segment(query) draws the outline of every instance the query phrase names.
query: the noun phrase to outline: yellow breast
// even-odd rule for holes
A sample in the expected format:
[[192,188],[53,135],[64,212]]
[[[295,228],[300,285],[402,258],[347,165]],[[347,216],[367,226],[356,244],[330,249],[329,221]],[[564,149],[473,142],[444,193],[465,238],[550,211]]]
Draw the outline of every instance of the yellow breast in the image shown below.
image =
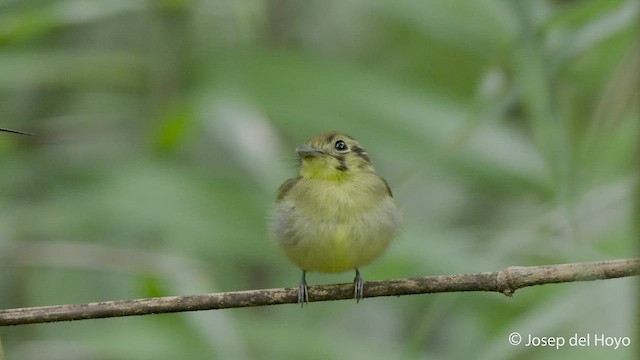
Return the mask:
[[340,181],[301,179],[276,206],[271,224],[271,235],[289,258],[303,270],[332,273],[344,272],[369,264],[384,253],[396,235],[400,222],[400,215],[394,200],[386,190],[386,183],[374,173],[347,181]]

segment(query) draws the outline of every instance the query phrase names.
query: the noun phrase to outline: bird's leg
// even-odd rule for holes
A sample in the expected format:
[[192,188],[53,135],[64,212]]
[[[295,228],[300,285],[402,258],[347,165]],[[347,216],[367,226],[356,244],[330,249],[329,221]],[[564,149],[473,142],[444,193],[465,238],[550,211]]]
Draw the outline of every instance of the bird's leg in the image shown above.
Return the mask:
[[302,272],[302,276],[298,289],[298,302],[303,308],[304,303],[308,303],[309,302],[308,295],[308,289],[306,281],[306,272],[304,269]]
[[358,269],[357,268],[355,269],[356,275],[354,279],[355,290],[355,294],[354,296],[357,302],[358,302],[363,299],[364,282],[360,274]]

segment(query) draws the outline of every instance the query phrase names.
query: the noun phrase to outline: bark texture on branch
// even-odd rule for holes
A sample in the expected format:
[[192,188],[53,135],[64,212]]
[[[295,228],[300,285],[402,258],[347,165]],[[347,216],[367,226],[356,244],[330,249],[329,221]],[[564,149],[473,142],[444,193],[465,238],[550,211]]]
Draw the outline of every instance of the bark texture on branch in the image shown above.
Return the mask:
[[[445,275],[416,278],[366,282],[364,286],[364,297],[396,296],[427,293],[475,291],[498,292],[510,296],[519,288],[545,284],[609,279],[640,275],[640,259],[621,259],[606,261],[523,267],[515,266],[499,271],[457,275]],[[297,287],[216,293],[200,295],[162,297],[142,299],[109,301],[92,303],[34,307],[0,310],[0,326],[40,323],[166,313],[189,311],[247,307],[297,303]],[[309,286],[309,302],[353,299],[353,284],[343,284]]]

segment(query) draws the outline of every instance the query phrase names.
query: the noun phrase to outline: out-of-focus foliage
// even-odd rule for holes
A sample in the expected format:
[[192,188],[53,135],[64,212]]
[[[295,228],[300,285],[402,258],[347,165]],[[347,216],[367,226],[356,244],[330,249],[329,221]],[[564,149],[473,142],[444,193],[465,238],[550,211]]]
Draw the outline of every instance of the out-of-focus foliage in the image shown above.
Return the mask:
[[[4,0],[0,2],[0,126],[34,132],[34,138],[0,132],[0,308],[7,308],[170,295],[295,286],[300,274],[267,239],[265,220],[279,183],[295,174],[294,148],[315,134],[334,129],[350,133],[367,148],[380,173],[387,178],[405,215],[404,232],[386,256],[362,271],[366,280],[498,270],[511,265],[532,265],[625,258],[636,255],[633,196],[639,169],[637,151],[640,77],[639,4],[637,0],[503,1],[350,0],[346,1]],[[307,307],[284,306],[0,328],[6,359],[250,359],[254,358],[447,359],[631,359],[638,346],[635,279],[544,286],[519,290],[513,299],[490,293],[457,293],[312,304]],[[513,331],[540,336],[602,335],[631,337],[630,347],[565,347],[561,349],[508,345],[507,336]],[[353,275],[309,275],[309,284],[351,281]]]

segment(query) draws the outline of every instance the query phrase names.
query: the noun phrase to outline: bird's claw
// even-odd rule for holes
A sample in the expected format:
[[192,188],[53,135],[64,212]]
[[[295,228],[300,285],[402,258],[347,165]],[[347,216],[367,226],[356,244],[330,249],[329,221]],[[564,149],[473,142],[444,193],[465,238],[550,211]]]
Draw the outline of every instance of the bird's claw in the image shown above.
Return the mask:
[[302,278],[299,285],[298,290],[298,302],[302,308],[304,304],[309,302],[308,289],[305,277],[306,277],[306,271],[303,271]]
[[354,279],[354,289],[355,287],[354,295],[354,299],[355,297],[357,303],[359,303],[359,301],[363,299],[364,295],[364,283],[362,278],[357,268],[356,271],[356,275]]

